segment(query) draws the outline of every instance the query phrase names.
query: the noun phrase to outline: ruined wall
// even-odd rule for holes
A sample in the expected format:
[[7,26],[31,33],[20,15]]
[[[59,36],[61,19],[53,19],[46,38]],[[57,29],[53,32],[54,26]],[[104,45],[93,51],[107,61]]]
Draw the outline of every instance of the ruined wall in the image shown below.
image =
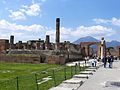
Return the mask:
[[0,55],[0,62],[10,62],[23,63],[41,63],[41,57],[33,56],[19,56],[15,55],[17,56],[13,55]]
[[48,64],[65,64],[65,57],[63,56],[52,55],[47,57],[49,58],[46,60],[48,60]]
[[9,48],[9,40],[4,39],[0,39],[0,53],[4,53],[6,50],[7,49]]

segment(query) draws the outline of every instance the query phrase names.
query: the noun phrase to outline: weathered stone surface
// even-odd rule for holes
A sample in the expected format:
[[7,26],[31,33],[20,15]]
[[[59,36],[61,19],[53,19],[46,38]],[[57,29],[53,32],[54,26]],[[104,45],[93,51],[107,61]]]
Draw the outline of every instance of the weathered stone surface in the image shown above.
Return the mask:
[[84,78],[88,79],[89,77],[89,75],[81,74],[77,75],[75,75],[72,77],[77,78]]
[[72,88],[68,88],[60,87],[54,87],[48,90],[74,90]]
[[80,85],[86,80],[81,79],[77,79],[73,78],[68,80],[63,81],[63,83],[74,84],[80,84]]
[[93,72],[91,71],[83,71],[81,72],[80,73],[80,74],[84,74],[93,75]]
[[4,62],[10,62],[23,63],[41,63],[41,61],[39,57],[33,56],[18,56],[12,55],[14,56],[10,55],[11,56],[0,55],[0,63],[1,61]]
[[50,55],[52,56],[48,56],[48,63],[51,64],[65,64],[65,58],[66,57],[62,56]]
[[[116,84],[114,83],[112,83],[112,86],[108,81],[119,82],[120,78],[120,61],[116,62],[114,60],[113,64],[113,68],[111,69],[112,68],[108,68],[108,64],[106,68],[102,67],[101,66],[93,76],[92,74],[92,77],[85,81],[83,85],[76,90],[120,90],[120,87],[118,87],[114,85],[113,87],[113,84]],[[117,85],[119,86],[119,84]]]
[[87,71],[91,71],[96,72],[96,69],[84,69]]
[[0,53],[2,53],[6,52],[6,51],[9,47],[9,40],[5,39],[0,39]]

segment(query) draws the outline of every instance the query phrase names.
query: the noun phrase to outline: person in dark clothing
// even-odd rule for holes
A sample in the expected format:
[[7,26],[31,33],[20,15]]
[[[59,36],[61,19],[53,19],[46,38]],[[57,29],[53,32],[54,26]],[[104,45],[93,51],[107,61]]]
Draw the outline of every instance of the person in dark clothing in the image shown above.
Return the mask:
[[107,61],[107,57],[104,57],[102,60],[104,64],[104,68],[106,68]]
[[109,56],[108,58],[109,68],[112,68],[113,61],[114,57],[113,56]]

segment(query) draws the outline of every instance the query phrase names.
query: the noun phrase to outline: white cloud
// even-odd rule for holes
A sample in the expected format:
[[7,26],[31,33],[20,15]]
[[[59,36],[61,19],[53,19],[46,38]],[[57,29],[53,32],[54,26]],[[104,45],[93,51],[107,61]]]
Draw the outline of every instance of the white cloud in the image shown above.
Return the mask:
[[30,25],[20,25],[15,23],[11,23],[5,20],[0,20],[0,34],[1,36],[0,37],[3,38],[9,38],[10,35],[15,35],[16,40],[26,40],[38,38],[41,38],[41,36],[45,35],[45,32],[50,30],[50,29],[41,25],[36,24]]
[[114,18],[112,18],[112,24],[119,26],[120,26],[120,19]]
[[41,12],[40,5],[36,3],[37,4],[33,4],[26,9],[25,13],[30,16],[36,16],[40,15]]
[[23,6],[18,10],[14,11],[13,10],[9,10],[10,14],[9,17],[13,19],[14,20],[25,20],[26,19],[26,15],[31,16],[41,16],[41,8],[39,3],[31,3],[33,4],[29,6],[25,5],[21,5]]
[[120,19],[114,17],[111,19],[99,19],[101,18],[97,19],[94,19],[92,20],[99,24],[102,23],[110,23],[117,26],[120,26]]
[[[61,36],[59,37],[61,37],[61,41],[70,40],[74,39],[76,37],[81,38],[79,37],[89,36],[98,37],[96,38],[100,37],[98,38],[105,37],[109,37],[115,34],[116,32],[111,28],[106,27],[98,25],[96,26],[89,26],[91,27],[80,26],[74,29],[73,28],[69,28],[61,27],[60,34],[61,32]],[[52,31],[47,31],[46,34],[50,35],[52,38],[53,39],[55,40],[55,30],[50,30]]]
[[10,11],[9,9],[10,13],[9,17],[13,19],[14,20],[25,20],[26,18],[23,12],[19,11],[14,11],[14,13],[11,9]]
[[98,24],[103,23],[107,23],[111,21],[109,20],[102,19],[98,18],[100,19],[93,19],[93,21],[94,21]]
[[71,33],[73,36],[81,36],[79,37],[88,36],[100,36],[101,37],[102,36],[107,37],[105,36],[110,36],[116,33],[115,32],[115,31],[111,29],[113,28],[109,28],[102,26],[98,25],[96,26],[92,26],[88,27],[82,26],[76,28],[76,30]]
[[29,26],[27,25],[18,25],[15,23],[11,23],[5,20],[0,20],[0,27],[1,25],[0,29],[10,30],[19,31],[19,30],[26,31],[32,31],[36,32],[43,31],[47,29],[48,29],[48,28],[41,25],[34,24]]
[[[51,41],[54,42],[55,40],[55,36],[56,38],[55,34],[56,34],[55,30],[44,26],[35,24],[31,25],[19,25],[15,23],[11,23],[5,20],[0,20],[0,33],[3,37],[7,38],[6,37],[10,38],[8,37],[12,34],[15,35],[18,39],[16,40],[20,39],[24,40],[28,39],[26,40],[37,38],[42,38],[39,36],[45,37],[45,33],[46,35],[50,35]],[[75,39],[76,37],[78,38],[86,36],[91,36],[99,38],[103,37],[107,38],[105,37],[109,37],[117,33],[111,28],[106,27],[99,25],[96,26],[91,26],[87,27],[83,26],[80,26],[76,28],[69,28],[61,27],[60,33],[61,35],[60,34],[61,41],[66,41],[71,40],[71,41]]]

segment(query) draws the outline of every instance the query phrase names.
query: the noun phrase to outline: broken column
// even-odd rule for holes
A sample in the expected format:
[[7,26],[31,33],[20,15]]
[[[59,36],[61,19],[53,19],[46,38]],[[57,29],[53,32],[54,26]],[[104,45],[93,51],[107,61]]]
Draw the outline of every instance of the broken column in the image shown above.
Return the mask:
[[60,41],[60,18],[56,18],[56,49],[58,49]]
[[13,44],[14,46],[14,36],[12,34],[10,37],[10,49],[13,49],[14,48]]
[[18,44],[18,49],[23,49],[22,45],[22,41],[19,41]]
[[50,40],[49,35],[46,35],[45,48],[47,51],[50,47]]

